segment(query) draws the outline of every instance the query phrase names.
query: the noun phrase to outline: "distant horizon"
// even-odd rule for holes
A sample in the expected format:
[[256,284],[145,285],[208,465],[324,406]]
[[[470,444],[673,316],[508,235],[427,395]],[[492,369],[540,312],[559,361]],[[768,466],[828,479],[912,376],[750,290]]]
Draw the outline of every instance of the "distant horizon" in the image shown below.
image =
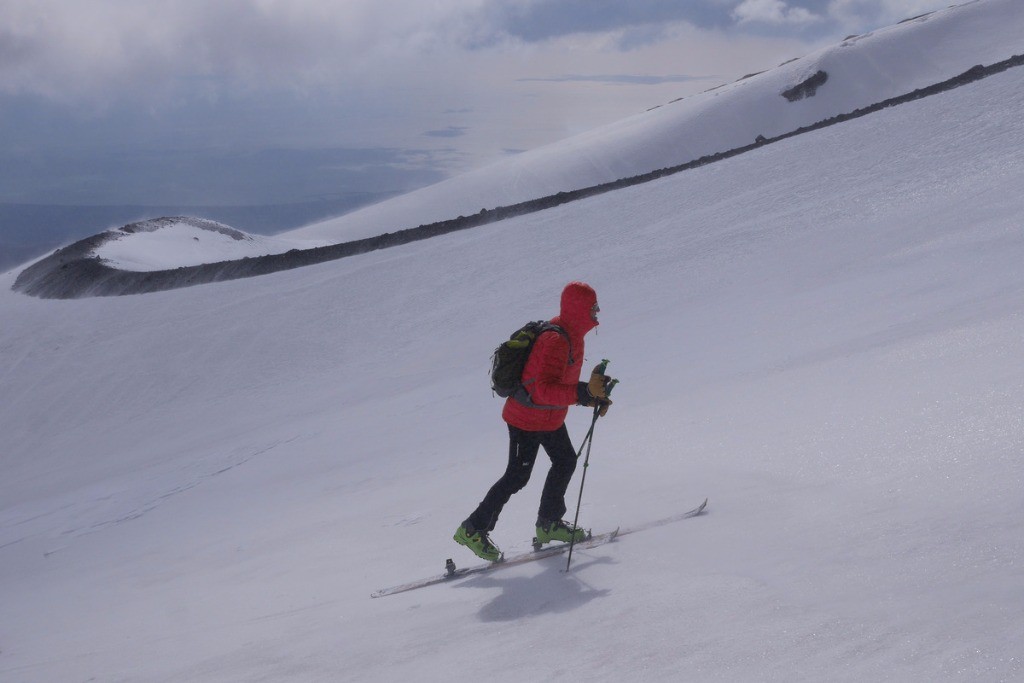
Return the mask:
[[382,193],[378,197],[363,192],[361,198],[354,197],[260,205],[221,205],[195,206],[173,205],[71,205],[0,202],[0,272],[4,272],[73,242],[107,230],[142,220],[177,215],[191,215],[224,223],[245,232],[269,236],[327,218],[335,217],[388,198],[394,194]]

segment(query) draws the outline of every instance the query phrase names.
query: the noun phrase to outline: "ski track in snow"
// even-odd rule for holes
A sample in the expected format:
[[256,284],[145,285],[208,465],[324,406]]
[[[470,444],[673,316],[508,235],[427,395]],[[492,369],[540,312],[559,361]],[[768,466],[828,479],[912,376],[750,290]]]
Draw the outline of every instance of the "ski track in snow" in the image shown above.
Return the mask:
[[[151,512],[170,499],[202,485],[212,479],[227,473],[283,445],[298,440],[297,436],[290,439],[279,441],[232,459],[230,463],[206,474],[202,474],[170,489],[141,493],[122,491],[63,505],[53,510],[10,521],[0,521],[0,535],[7,529],[30,526],[38,527],[32,536],[22,536],[0,544],[0,549],[22,542],[33,536],[42,535],[55,536],[61,538],[74,538],[138,519]],[[57,520],[57,524],[64,524],[64,520],[80,520],[94,515],[94,511],[99,511],[99,519],[82,526],[73,525],[64,529],[42,527],[39,523],[48,518]],[[127,510],[105,519],[103,511],[110,508]],[[175,477],[166,477],[157,481],[158,486],[164,486]],[[46,557],[60,551],[62,547],[43,552]]]

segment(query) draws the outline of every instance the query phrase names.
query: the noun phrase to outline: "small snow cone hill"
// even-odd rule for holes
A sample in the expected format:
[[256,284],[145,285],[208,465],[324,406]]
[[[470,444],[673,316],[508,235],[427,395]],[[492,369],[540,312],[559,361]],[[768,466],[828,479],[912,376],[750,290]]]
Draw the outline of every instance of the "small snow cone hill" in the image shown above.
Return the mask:
[[[1024,50],[1024,2],[980,0],[847,41],[760,90],[775,71],[637,117],[589,138],[591,159],[617,158],[636,141],[636,169],[654,153],[654,122],[703,101],[715,111],[666,128],[659,147],[675,148],[718,136],[778,133],[804,121],[777,118],[842,96],[869,103],[983,66],[983,78],[752,148],[687,170],[468,229],[251,277],[259,264],[339,245],[241,258],[265,248],[222,226],[191,220],[158,221],[89,245],[78,263],[117,263],[102,277],[136,277],[132,296],[96,296],[97,279],[60,301],[13,290],[17,273],[0,275],[0,680],[7,681],[624,681],[1024,681],[1024,417],[1024,118],[1024,69],[1011,64]],[[598,292],[602,323],[587,339],[585,370],[609,357],[615,404],[595,427],[579,520],[594,531],[633,530],[614,541],[575,552],[569,573],[563,555],[372,599],[382,589],[477,562],[451,535],[507,466],[507,432],[487,379],[490,353],[514,328],[557,312],[559,292],[571,280],[585,280]],[[530,484],[507,504],[491,537],[510,556],[529,550],[547,461],[540,457]],[[381,207],[396,221],[446,214],[424,194]],[[574,407],[566,424],[577,447],[590,425],[591,411]],[[567,173],[580,147],[578,141],[542,152]],[[779,93],[801,83],[816,94],[791,103]],[[168,276],[196,286],[138,288]],[[583,468],[578,468],[568,496],[574,513]],[[708,497],[704,515],[679,518]]]
[[131,271],[164,270],[213,262],[260,256],[272,253],[287,251],[296,245],[292,242],[244,233],[221,223],[193,217],[169,217],[138,222],[104,233],[102,243],[91,250],[89,254],[114,268]]
[[260,257],[315,248],[319,242],[252,235],[217,222],[195,217],[164,217],[133,223],[97,234],[61,249],[25,268],[15,280],[14,288],[24,293],[51,298],[73,298],[82,296],[136,293],[187,286],[217,279],[230,279],[260,274]]

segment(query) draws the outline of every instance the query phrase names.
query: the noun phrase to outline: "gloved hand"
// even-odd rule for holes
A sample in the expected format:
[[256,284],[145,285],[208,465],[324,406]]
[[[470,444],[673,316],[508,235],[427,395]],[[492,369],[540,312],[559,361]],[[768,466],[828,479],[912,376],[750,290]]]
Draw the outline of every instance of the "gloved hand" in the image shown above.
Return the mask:
[[606,415],[610,406],[612,405],[612,401],[607,398],[588,398],[582,405],[592,408],[599,406],[598,414],[602,417]]
[[601,365],[597,365],[594,369],[587,385],[588,391],[592,397],[599,399],[607,399],[607,386],[609,379],[606,375],[601,372]]

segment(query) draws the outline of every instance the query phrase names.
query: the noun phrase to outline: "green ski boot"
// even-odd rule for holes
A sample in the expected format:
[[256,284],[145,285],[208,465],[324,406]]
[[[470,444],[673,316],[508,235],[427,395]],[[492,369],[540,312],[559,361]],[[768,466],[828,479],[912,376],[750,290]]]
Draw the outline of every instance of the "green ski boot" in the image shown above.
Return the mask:
[[587,531],[573,526],[561,520],[550,521],[538,518],[536,528],[535,547],[554,541],[569,542],[580,542],[588,539],[590,535]]
[[498,548],[491,542],[486,531],[479,531],[473,528],[471,524],[467,521],[462,524],[456,531],[453,538],[456,542],[468,548],[479,557],[490,562],[499,562],[502,558],[502,554]]

